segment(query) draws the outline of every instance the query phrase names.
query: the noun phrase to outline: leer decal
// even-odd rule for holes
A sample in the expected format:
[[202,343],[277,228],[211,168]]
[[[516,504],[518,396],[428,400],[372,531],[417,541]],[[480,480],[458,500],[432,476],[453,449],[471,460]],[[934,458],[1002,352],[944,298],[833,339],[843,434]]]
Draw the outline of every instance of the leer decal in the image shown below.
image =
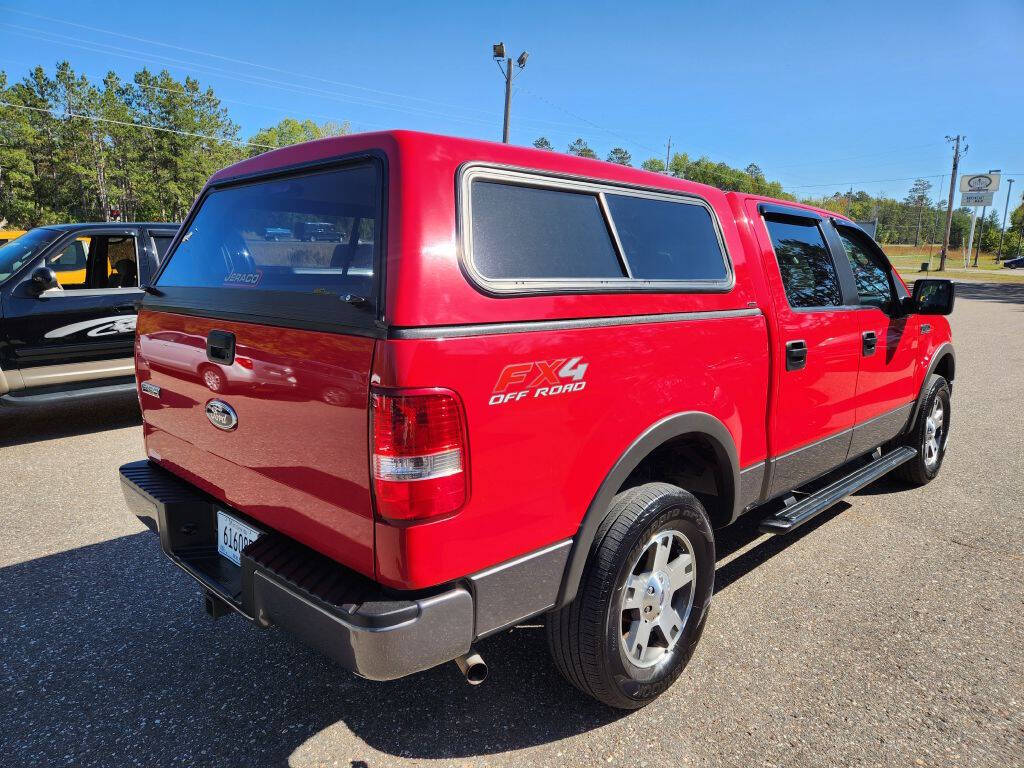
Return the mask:
[[585,375],[589,364],[582,362],[582,357],[573,357],[550,360],[508,364],[500,373],[489,401],[489,405],[495,405],[516,402],[528,397],[533,398],[545,397],[581,391],[586,387]]

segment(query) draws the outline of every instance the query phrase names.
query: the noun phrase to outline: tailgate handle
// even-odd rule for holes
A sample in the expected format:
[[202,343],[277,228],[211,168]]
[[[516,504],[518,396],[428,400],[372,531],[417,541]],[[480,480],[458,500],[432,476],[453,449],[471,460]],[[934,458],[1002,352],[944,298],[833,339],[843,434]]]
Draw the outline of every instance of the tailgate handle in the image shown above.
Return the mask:
[[206,349],[208,358],[211,362],[218,363],[225,365],[230,365],[234,362],[235,348],[235,335],[229,332],[218,330],[213,330],[208,333]]

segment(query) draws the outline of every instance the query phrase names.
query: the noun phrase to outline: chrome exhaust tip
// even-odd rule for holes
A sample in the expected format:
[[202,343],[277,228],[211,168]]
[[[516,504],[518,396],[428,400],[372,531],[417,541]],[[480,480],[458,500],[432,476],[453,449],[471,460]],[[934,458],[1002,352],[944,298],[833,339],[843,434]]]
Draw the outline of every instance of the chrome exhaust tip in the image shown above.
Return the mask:
[[468,653],[457,657],[454,661],[470,685],[478,685],[482,683],[486,680],[488,672],[488,666],[479,653],[472,649]]

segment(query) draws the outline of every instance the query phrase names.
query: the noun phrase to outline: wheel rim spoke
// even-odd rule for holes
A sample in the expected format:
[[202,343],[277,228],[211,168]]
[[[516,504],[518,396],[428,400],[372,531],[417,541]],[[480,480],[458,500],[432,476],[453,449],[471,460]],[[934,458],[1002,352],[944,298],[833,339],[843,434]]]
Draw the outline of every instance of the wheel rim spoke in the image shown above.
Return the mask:
[[670,580],[672,593],[687,585],[692,581],[693,575],[693,561],[692,556],[688,553],[684,552],[669,563],[666,568]]
[[660,536],[656,544],[655,555],[653,569],[657,571],[664,571],[668,565],[673,537],[670,533],[669,535]]
[[671,605],[667,605],[659,618],[659,625],[667,643],[672,644],[678,636],[682,629],[684,622],[683,617]]
[[647,580],[646,574],[640,575],[632,575],[627,583],[626,590],[623,598],[622,607],[624,611],[629,610],[639,609],[641,605]]
[[653,627],[653,623],[642,620],[637,620],[633,622],[626,640],[627,646],[630,650],[630,656],[637,660],[642,660],[647,652],[651,631]]

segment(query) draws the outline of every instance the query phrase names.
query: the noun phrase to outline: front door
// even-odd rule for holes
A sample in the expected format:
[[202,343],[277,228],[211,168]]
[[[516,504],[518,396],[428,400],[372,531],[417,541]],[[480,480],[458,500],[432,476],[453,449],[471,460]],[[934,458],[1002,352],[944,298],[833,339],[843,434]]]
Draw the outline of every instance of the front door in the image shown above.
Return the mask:
[[861,229],[836,221],[836,229],[855,279],[861,309],[859,313],[859,328],[862,340],[860,366],[856,396],[856,424],[850,450],[851,458],[869,451],[898,434],[908,420],[916,396],[915,377],[921,326],[920,317],[901,312],[901,300],[907,294],[881,249]]
[[769,495],[774,496],[801,485],[846,461],[855,417],[855,397],[861,345],[859,311],[851,304],[849,271],[838,268],[827,238],[826,221],[814,213],[804,209],[762,204],[758,209],[764,227],[756,227],[776,312],[773,358],[773,399],[770,412],[769,453],[772,458]]
[[[68,384],[96,379],[133,375],[132,354],[137,308],[143,294],[138,285],[138,237],[134,228],[121,231],[101,230],[80,232],[53,245],[5,296],[4,319],[8,340],[6,368],[18,369],[24,388]],[[37,294],[31,288],[31,271],[43,264],[57,271],[59,287]]]

